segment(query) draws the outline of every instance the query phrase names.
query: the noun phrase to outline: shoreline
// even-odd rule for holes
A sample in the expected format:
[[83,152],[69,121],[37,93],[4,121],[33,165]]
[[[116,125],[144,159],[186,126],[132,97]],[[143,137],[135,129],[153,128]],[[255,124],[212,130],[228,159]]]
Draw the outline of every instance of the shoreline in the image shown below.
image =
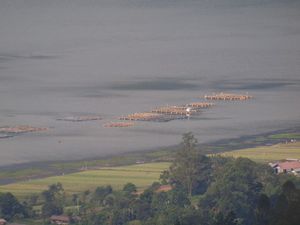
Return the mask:
[[[172,161],[176,150],[180,148],[180,144],[164,147],[158,149],[154,149],[146,151],[137,151],[122,153],[96,158],[89,158],[77,160],[53,161],[44,161],[15,164],[0,166],[0,185],[4,185],[23,181],[67,174],[86,170],[95,169],[105,166],[107,167],[114,166],[120,166],[151,162]],[[263,146],[267,146],[277,144],[287,140],[287,138],[272,138],[272,136],[295,133],[300,133],[300,127],[292,127],[294,128],[283,129],[251,135],[243,136],[237,138],[225,139],[199,144],[200,148],[199,149],[205,154],[214,154],[252,147]]]

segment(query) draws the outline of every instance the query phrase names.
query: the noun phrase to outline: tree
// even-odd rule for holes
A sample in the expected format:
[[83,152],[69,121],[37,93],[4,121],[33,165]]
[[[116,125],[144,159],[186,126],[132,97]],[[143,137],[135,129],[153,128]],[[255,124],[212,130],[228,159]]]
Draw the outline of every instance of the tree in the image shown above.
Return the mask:
[[135,185],[132,183],[128,183],[124,185],[123,190],[125,192],[129,194],[131,194],[137,191],[136,185]]
[[42,213],[43,217],[48,217],[52,215],[58,215],[63,213],[63,209],[65,200],[65,193],[63,187],[61,183],[56,183],[58,184],[54,184],[50,185],[46,191],[42,192],[42,196],[44,199],[44,203],[42,207]]
[[108,218],[107,218],[108,216],[107,215],[103,213],[98,213],[100,214],[91,214],[88,219],[88,221],[86,221],[83,223],[81,224],[96,225],[102,225],[107,224],[106,222]]
[[191,133],[187,133],[183,135],[182,148],[179,150],[173,163],[170,167],[169,172],[165,172],[162,177],[162,178],[166,179],[168,176],[169,182],[173,185],[181,186],[185,189],[190,199],[193,193],[203,193],[206,189],[209,182],[210,175],[211,169],[211,162],[209,158],[204,155],[200,154],[199,150],[196,149],[197,141],[195,137]]
[[151,204],[151,207],[155,213],[162,212],[170,203],[168,193],[164,192],[161,192],[154,194],[153,197]]
[[6,219],[6,220],[10,220],[17,215],[21,215],[22,217],[27,215],[25,208],[16,198],[13,194],[9,193],[0,194],[0,215]]
[[141,194],[140,199],[145,202],[150,204],[152,201],[154,193],[154,191],[150,189],[147,189]]
[[52,215],[59,215],[63,213],[63,207],[55,202],[46,202],[42,207],[42,213],[43,217],[50,217]]
[[76,205],[74,206],[78,205],[79,199],[79,195],[77,194],[72,194],[72,201],[73,205]]
[[185,207],[190,205],[190,201],[188,197],[185,192],[181,189],[177,189],[177,188],[168,192],[168,201],[169,201],[171,205],[179,207]]
[[31,195],[30,195],[27,201],[30,206],[32,206],[36,205],[39,198],[39,195],[37,194],[33,194]]
[[214,182],[208,189],[204,196],[199,203],[199,207],[206,209],[212,216],[221,213],[225,215],[231,212],[235,213],[237,217],[246,221],[245,224],[253,224],[255,218],[254,213],[261,191],[263,187],[259,180],[257,170],[259,167],[251,160],[244,158],[239,158],[231,162],[228,162],[216,177]]
[[300,190],[296,188],[296,187],[293,182],[289,181],[288,181],[284,183],[282,187],[282,191],[278,197],[274,208],[272,211],[272,215],[271,222],[270,224],[275,225],[298,225],[300,220]]
[[108,185],[104,187],[97,187],[94,193],[92,202],[96,203],[98,205],[102,205],[104,200],[107,195],[111,194],[113,190],[111,186],[109,185]]
[[255,209],[256,223],[258,225],[264,225],[269,224],[270,214],[271,209],[271,205],[270,200],[267,195],[263,194],[261,194],[258,201],[256,211]]
[[236,217],[235,213],[233,211],[229,211],[224,217],[224,214],[220,212],[221,213],[216,214],[216,216],[212,219],[215,220],[211,223],[214,225],[238,225],[239,223],[238,219]]

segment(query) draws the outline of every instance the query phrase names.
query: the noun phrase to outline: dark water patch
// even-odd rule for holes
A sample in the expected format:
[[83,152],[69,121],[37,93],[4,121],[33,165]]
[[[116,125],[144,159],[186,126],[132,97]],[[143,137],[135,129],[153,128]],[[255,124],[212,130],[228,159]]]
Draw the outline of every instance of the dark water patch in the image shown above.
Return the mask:
[[230,117],[216,117],[212,118],[204,117],[197,117],[191,116],[193,117],[189,118],[189,120],[196,121],[211,121],[224,120],[233,119]]
[[143,80],[136,79],[131,83],[125,82],[117,84],[113,84],[108,86],[110,89],[123,91],[124,90],[175,90],[199,90],[202,88],[208,88],[215,89],[220,91],[225,90],[244,90],[249,91],[254,90],[269,90],[295,86],[300,86],[300,80],[298,79],[260,79],[240,79],[228,80],[220,79],[212,81],[202,80],[205,78],[201,77],[185,76],[183,77],[171,77],[173,78],[163,77],[155,78],[151,80]]
[[[13,84],[16,83],[30,82],[34,82],[34,80],[28,77],[15,75],[16,74],[6,73],[7,72],[3,73],[4,72],[0,73],[0,84],[4,83],[5,82],[9,83],[9,82]],[[0,67],[0,69],[3,68],[9,68],[7,67]],[[6,87],[4,86],[6,85],[2,86],[2,87]]]
[[134,90],[154,90],[152,91],[159,90],[195,90],[199,88],[199,85],[182,80],[172,79],[158,79],[158,80],[138,81],[132,81],[132,83],[118,84],[114,84],[109,87],[110,88],[114,90],[129,90],[127,91]]
[[152,134],[164,136],[174,136],[174,135],[178,136],[182,135],[182,131],[178,131],[173,129],[173,130],[170,129],[166,130],[159,128],[154,128],[154,127],[150,130],[146,128],[142,125],[144,124],[139,124],[133,129],[129,130],[129,129],[125,131],[130,132],[136,134],[136,133],[141,134]]
[[197,6],[203,8],[232,8],[247,7],[251,7],[266,6],[272,4],[279,4],[283,2],[288,3],[297,3],[297,0],[288,0],[284,1],[278,0],[227,0],[211,0],[207,1],[197,0],[189,0],[185,1],[177,0],[128,0],[123,2],[126,5],[132,5],[136,7],[153,8],[178,7],[183,5],[188,6],[186,5],[192,6],[190,5]]
[[214,82],[213,82],[212,86],[214,89],[221,90],[260,90],[273,89],[282,88],[288,86],[296,85],[299,86],[300,84],[300,80],[293,80],[273,79],[255,79],[257,80],[252,80],[234,81],[230,80],[230,81],[226,80],[222,80]]
[[[10,75],[11,76],[0,74],[0,82],[12,81],[16,79],[16,78]],[[1,70],[1,66],[0,68]]]
[[0,63],[16,59],[35,59],[42,60],[51,59],[55,59],[59,57],[60,56],[54,55],[50,55],[34,54],[23,55],[11,54],[0,54]]
[[86,92],[78,97],[91,98],[103,98],[120,97],[128,97],[127,95],[114,93],[104,92],[95,90],[93,91],[89,90],[86,94]]
[[0,55],[0,63],[4,63],[5,62],[10,61],[10,59],[11,58]]
[[107,88],[102,84],[98,84],[95,82],[97,84],[71,84],[67,85],[63,84],[60,84],[56,86],[43,86],[37,87],[36,86],[35,91],[41,91],[44,93],[57,93],[69,96],[81,98],[110,98],[117,97],[115,98],[123,97],[128,97],[128,95],[124,94],[122,94],[107,90],[103,90]]
[[54,59],[58,58],[58,56],[50,55],[31,55],[29,56],[23,56],[23,58],[34,59],[38,59],[42,60],[47,59]]

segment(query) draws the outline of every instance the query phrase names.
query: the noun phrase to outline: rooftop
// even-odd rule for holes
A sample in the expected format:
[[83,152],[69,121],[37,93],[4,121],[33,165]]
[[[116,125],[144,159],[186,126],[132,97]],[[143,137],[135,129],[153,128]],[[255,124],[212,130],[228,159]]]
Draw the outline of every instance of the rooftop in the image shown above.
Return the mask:
[[66,223],[70,222],[70,217],[69,216],[59,215],[52,215],[50,218],[50,220],[55,221],[57,221],[68,222]]
[[287,170],[296,169],[300,169],[300,162],[298,161],[287,161],[283,162],[279,162],[278,164],[278,168],[279,167],[284,170],[284,169]]

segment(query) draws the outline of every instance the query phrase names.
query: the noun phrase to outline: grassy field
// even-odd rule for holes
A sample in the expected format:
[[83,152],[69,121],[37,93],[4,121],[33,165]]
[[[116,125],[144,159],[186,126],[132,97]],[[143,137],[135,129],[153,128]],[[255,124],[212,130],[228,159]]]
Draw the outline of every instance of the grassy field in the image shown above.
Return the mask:
[[269,138],[274,139],[300,139],[300,133],[282,133],[284,134],[280,134],[270,135]]
[[59,182],[62,183],[65,190],[67,194],[70,194],[96,188],[96,187],[110,184],[113,188],[117,189],[121,189],[125,183],[131,182],[135,184],[140,190],[150,185],[155,181],[158,181],[161,172],[169,167],[170,163],[160,162],[162,163],[154,163],[138,164],[129,166],[113,167],[108,167],[100,168],[96,170],[91,170],[79,172],[62,176],[54,176],[46,178],[27,181],[21,182],[5,185],[0,186],[0,192],[11,192],[17,196],[20,197],[34,193],[38,193],[43,191],[47,189],[48,185]]
[[300,159],[300,142],[296,142],[298,143],[279,144],[268,146],[258,147],[239,150],[232,151],[223,153],[221,155],[225,156],[240,157],[246,157],[258,162],[268,162],[285,159],[290,158],[295,158]]

